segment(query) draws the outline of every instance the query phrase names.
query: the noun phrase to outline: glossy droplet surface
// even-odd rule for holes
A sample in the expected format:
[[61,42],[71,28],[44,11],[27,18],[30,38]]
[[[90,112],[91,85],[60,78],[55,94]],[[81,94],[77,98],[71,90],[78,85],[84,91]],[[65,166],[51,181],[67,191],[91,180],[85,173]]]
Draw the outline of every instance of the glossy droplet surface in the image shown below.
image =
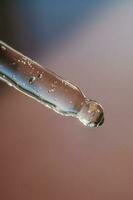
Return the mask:
[[97,127],[102,125],[104,121],[104,115],[102,106],[95,101],[91,100],[87,100],[87,98],[84,102],[83,106],[81,108],[80,112],[78,113],[78,117],[81,122],[86,126],[93,127]]

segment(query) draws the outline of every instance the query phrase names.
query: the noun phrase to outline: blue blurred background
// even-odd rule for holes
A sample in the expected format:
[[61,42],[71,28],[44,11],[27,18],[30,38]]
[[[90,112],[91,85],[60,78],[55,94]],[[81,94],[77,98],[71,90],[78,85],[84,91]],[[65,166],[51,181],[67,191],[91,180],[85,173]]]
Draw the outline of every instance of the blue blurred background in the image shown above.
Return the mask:
[[68,36],[72,31],[82,23],[85,18],[89,21],[93,20],[100,8],[102,9],[104,5],[108,5],[110,1],[104,0],[99,1],[97,0],[51,0],[53,1],[45,0],[22,1],[20,0],[16,1],[14,0],[10,1],[6,0],[2,0],[0,10],[1,25],[0,30],[1,28],[1,39],[2,39],[10,43],[20,47],[27,50],[30,54],[37,55],[39,48],[47,48],[52,45],[59,40],[59,41],[63,38]]

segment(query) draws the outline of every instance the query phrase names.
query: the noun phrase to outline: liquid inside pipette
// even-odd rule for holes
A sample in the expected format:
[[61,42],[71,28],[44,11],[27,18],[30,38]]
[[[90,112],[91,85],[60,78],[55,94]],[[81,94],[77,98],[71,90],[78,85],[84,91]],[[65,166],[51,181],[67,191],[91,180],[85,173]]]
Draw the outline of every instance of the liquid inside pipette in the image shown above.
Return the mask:
[[103,110],[100,104],[92,100],[88,100],[80,90],[80,89],[67,81],[58,76],[46,68],[44,68],[37,63],[10,47],[6,44],[0,41],[0,79],[7,83],[8,85],[12,86],[16,89],[33,98],[44,105],[52,109],[58,113],[66,116],[70,116],[78,118],[85,126],[92,127],[97,127],[103,124],[104,120]]

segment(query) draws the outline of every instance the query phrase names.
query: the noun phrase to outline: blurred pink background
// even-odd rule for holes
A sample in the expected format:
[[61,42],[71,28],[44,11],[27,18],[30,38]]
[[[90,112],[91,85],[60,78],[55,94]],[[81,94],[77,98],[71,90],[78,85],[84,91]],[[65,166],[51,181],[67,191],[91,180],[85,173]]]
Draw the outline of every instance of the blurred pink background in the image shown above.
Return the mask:
[[[14,20],[18,21],[19,26],[13,26],[11,34],[4,35],[1,29],[1,39],[3,39],[14,47],[33,58],[44,66],[47,65],[50,69],[79,86],[88,97],[97,100],[103,105],[105,113],[105,122],[102,128],[90,129],[83,126],[78,120],[71,118],[63,117],[44,107],[33,100],[19,93],[13,89],[5,85],[0,88],[1,92],[0,97],[1,112],[0,119],[0,133],[1,137],[0,142],[0,200],[54,200],[82,200],[119,200],[132,200],[133,198],[133,135],[132,121],[133,117],[133,94],[132,90],[133,80],[133,7],[132,1],[121,1],[111,4],[110,2],[99,7],[96,4],[91,11],[91,18],[87,10],[82,19],[74,23],[70,28],[63,32],[58,38],[49,41],[45,47],[45,39],[42,38],[42,46],[40,37],[33,34],[33,40],[29,41],[31,31],[27,37],[22,37],[23,33],[17,32],[17,28],[24,24],[18,16],[18,9],[16,14],[12,11],[11,15]],[[14,5],[11,8],[15,10]],[[8,8],[6,6],[1,9]]]

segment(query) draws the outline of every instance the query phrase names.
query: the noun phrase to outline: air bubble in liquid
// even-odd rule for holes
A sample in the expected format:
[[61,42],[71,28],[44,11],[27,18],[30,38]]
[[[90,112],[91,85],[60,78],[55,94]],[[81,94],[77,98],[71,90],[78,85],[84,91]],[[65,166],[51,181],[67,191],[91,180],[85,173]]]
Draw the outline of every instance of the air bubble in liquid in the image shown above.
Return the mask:
[[32,84],[36,81],[36,77],[35,76],[32,76],[31,78],[30,76],[29,83]]

